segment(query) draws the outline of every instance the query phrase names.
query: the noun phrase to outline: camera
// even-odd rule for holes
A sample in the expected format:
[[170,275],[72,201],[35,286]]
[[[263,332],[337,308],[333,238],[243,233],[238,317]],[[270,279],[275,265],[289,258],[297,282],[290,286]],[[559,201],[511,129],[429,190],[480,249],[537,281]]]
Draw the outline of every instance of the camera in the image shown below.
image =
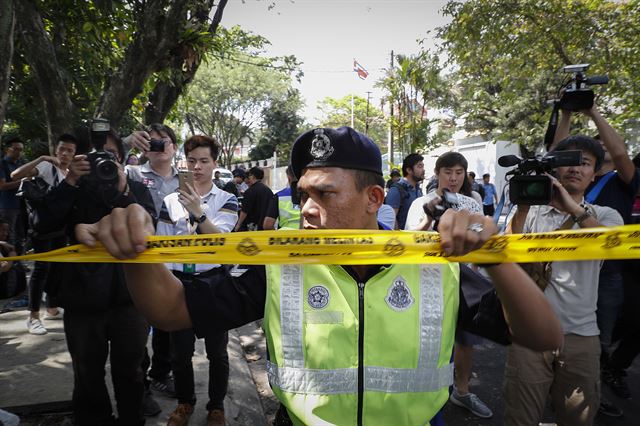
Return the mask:
[[547,205],[551,202],[553,195],[553,185],[550,178],[542,173],[551,173],[555,168],[560,167],[576,166],[582,164],[582,151],[578,150],[569,150],[565,151],[552,152],[544,156],[538,156],[531,158],[522,159],[514,155],[507,155],[503,156],[498,159],[498,164],[503,167],[517,166],[517,168],[507,173],[507,176],[511,175],[509,182],[509,195],[511,203],[518,205]]
[[110,125],[108,121],[100,118],[92,119],[91,128],[91,143],[94,149],[87,154],[87,160],[90,164],[91,170],[89,174],[83,177],[84,184],[88,187],[90,191],[100,193],[104,191],[117,188],[119,180],[119,170],[117,158],[111,153],[103,149],[110,131]]
[[589,110],[593,106],[594,98],[594,93],[589,86],[607,84],[610,79],[605,75],[586,77],[585,72],[589,68],[589,64],[566,65],[562,70],[566,73],[572,73],[573,77],[560,88],[565,90],[560,99],[556,101],[560,109],[571,111]]
[[433,219],[436,223],[434,225],[434,229],[437,229],[437,223],[446,210],[450,208],[454,208],[455,209],[459,208],[459,199],[456,193],[452,192],[445,188],[443,188],[443,193],[441,199],[441,203],[434,206],[434,211],[430,210],[428,206],[429,203],[424,203],[423,208],[424,212]]
[[164,152],[165,150],[165,142],[162,140],[154,139],[150,139],[149,144],[150,142],[150,147],[149,151],[152,152]]

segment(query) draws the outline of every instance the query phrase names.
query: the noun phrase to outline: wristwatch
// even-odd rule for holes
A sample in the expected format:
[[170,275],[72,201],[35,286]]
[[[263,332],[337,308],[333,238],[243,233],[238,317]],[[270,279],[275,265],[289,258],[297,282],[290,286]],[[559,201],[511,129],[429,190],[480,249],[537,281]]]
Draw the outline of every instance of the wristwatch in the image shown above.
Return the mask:
[[199,217],[195,219],[195,222],[199,224],[201,224],[205,222],[207,218],[207,216],[205,212],[203,212]]
[[579,216],[576,216],[572,215],[572,219],[575,223],[579,225],[585,220],[588,218],[593,216],[593,215],[588,207],[584,205],[580,205],[585,209],[584,213]]

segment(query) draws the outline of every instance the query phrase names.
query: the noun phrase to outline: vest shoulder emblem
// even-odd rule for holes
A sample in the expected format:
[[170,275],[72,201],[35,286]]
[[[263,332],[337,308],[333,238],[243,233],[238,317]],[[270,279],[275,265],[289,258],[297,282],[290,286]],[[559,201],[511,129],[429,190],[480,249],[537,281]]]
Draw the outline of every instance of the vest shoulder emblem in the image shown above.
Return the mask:
[[330,294],[327,288],[321,285],[317,285],[312,287],[308,291],[308,302],[311,307],[317,309],[321,309],[327,306],[329,302]]
[[403,311],[412,306],[415,301],[408,286],[407,285],[405,279],[401,276],[397,276],[389,288],[388,293],[385,300],[392,309],[396,311]]

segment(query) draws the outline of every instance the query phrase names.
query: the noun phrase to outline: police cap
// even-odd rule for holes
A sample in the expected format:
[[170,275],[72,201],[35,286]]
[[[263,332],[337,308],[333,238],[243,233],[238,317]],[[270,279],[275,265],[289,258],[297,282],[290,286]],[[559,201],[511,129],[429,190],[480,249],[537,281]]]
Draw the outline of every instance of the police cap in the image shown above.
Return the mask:
[[318,128],[304,133],[294,142],[291,153],[291,163],[294,174],[297,178],[301,177],[304,168],[333,167],[369,171],[382,175],[382,162],[380,150],[374,142],[367,136],[347,126],[336,129],[328,128]]

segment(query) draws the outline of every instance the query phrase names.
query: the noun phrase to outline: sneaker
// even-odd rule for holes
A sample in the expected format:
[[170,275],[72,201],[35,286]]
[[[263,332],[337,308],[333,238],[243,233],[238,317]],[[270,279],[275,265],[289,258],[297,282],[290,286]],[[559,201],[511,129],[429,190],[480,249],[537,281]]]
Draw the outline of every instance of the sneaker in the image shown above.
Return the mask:
[[26,323],[28,331],[31,334],[38,335],[42,335],[47,334],[47,330],[39,319],[35,319],[29,318]]
[[472,393],[468,393],[465,395],[459,395],[455,387],[449,398],[452,403],[456,405],[467,409],[476,416],[482,418],[489,418],[493,416],[492,412],[478,397],[478,396]]
[[602,370],[602,381],[607,384],[614,394],[621,398],[626,399],[631,399],[631,394],[629,388],[626,382],[625,375],[624,371],[614,370],[610,369]]
[[623,411],[615,405],[610,401],[604,397],[601,397],[601,400],[598,412],[603,415],[610,417],[620,417],[623,415]]
[[209,411],[207,418],[207,426],[226,426],[227,424],[225,419],[224,410],[222,409],[214,409]]
[[170,416],[167,423],[167,426],[184,426],[188,424],[189,419],[193,413],[194,409],[193,405],[186,403],[182,404],[179,404],[174,411]]
[[145,417],[149,417],[158,415],[162,410],[160,406],[156,400],[153,397],[150,390],[146,390],[144,393],[142,406],[143,408],[143,414]]
[[55,314],[51,314],[47,311],[45,311],[44,320],[63,320],[64,310],[63,308],[57,308],[57,310]]
[[154,390],[167,396],[171,398],[175,398],[175,386],[173,378],[168,375],[165,379],[161,380],[157,380],[153,378],[150,378],[150,387]]

